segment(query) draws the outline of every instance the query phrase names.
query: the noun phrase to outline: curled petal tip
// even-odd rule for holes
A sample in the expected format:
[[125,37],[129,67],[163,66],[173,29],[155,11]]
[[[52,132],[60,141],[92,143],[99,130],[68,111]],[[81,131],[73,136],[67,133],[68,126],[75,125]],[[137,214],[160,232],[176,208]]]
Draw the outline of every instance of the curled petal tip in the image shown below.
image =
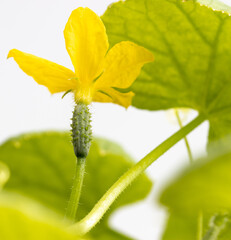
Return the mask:
[[146,61],[146,63],[151,62],[153,62],[155,60],[154,55],[152,52],[147,49],[143,47],[140,47],[144,49],[143,50],[144,57]]
[[11,58],[12,56],[13,58],[13,54],[15,50],[15,49],[11,49],[13,50],[10,50],[7,56],[7,59]]
[[11,49],[8,54],[7,56],[7,60],[8,59],[12,57],[14,58],[17,53],[20,53],[20,51],[16,49]]

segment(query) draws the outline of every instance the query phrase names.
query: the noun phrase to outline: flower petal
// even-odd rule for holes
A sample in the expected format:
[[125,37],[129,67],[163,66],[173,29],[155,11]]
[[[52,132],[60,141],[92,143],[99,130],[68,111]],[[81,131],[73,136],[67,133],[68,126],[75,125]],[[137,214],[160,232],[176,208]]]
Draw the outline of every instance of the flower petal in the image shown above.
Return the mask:
[[128,88],[135,80],[138,76],[140,72],[141,68],[145,63],[152,62],[154,58],[152,53],[146,49],[131,42],[127,41],[123,41],[115,45],[108,53],[106,57],[105,70],[101,77],[96,81],[95,86],[96,89],[100,89],[106,87]]
[[51,93],[61,92],[77,88],[77,82],[74,78],[75,76],[74,72],[62,66],[42,58],[37,57],[33,55],[22,52],[16,49],[12,49],[8,54],[8,58],[13,57],[19,66],[27,75],[32,76],[37,83],[43,85],[47,87]]
[[96,15],[93,11],[88,8],[84,8],[80,7],[73,11],[67,23],[64,31],[64,35],[66,43],[66,47],[71,59],[76,72],[82,84],[86,84],[88,85],[96,78],[100,75],[103,69],[103,65],[105,56],[109,46],[105,27],[99,16]]
[[132,99],[134,95],[134,92],[122,93],[112,88],[107,88],[109,89],[104,89],[100,91],[98,91],[94,94],[93,101],[98,102],[103,102],[114,103],[122,106],[126,108],[127,108],[131,105]]

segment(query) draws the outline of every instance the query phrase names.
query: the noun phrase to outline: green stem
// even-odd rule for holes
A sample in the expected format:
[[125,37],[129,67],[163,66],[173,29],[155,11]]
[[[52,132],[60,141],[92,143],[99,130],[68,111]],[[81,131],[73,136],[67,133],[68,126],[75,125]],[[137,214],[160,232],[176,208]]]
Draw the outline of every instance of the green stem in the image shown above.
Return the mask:
[[[184,140],[188,154],[190,163],[192,164],[193,162],[193,158],[189,143],[188,142],[187,137],[184,137]],[[182,121],[181,121],[179,113],[177,109],[175,109],[175,113],[178,123],[181,129],[183,126]]]
[[98,202],[86,217],[85,217],[79,222],[73,225],[71,229],[76,231],[78,235],[83,236],[93,228],[100,220],[112,204],[123,191],[149,166],[162,155],[174,145],[183,138],[194,129],[202,123],[205,119],[204,115],[199,115],[198,117],[174,134],[162,143],[156,148],[147,155],[140,161],[119,178]]
[[201,210],[198,215],[198,231],[197,240],[202,240],[203,236],[203,214]]
[[85,165],[86,159],[84,158],[78,158],[77,161],[75,177],[74,177],[72,190],[68,205],[66,212],[66,218],[70,220],[74,223],[76,219],[77,209],[78,209],[79,201],[81,193],[83,181],[85,170]]
[[[202,240],[203,236],[203,213],[201,210],[198,215],[198,219],[197,221],[198,223],[197,240]],[[184,139],[187,151],[189,158],[190,164],[194,163],[193,162],[193,158],[189,143],[188,142],[187,138],[185,135]],[[176,108],[175,110],[175,113],[178,123],[180,127],[180,130],[183,126],[179,113],[179,112]]]
[[204,237],[203,236],[203,240],[217,240],[219,235],[221,234],[222,230],[224,230],[227,226],[228,221],[229,223],[229,219],[228,215],[224,214],[226,215],[217,215],[213,216],[213,217],[210,221],[209,228],[206,233]]

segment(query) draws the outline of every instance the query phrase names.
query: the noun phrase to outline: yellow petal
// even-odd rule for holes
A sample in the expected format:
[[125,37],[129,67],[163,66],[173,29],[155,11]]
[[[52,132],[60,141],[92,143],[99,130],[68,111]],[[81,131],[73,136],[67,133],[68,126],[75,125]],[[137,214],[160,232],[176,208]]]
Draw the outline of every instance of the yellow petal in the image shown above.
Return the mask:
[[78,76],[82,84],[88,85],[96,78],[100,75],[103,69],[103,65],[105,56],[109,46],[105,28],[103,23],[99,17],[93,11],[88,8],[84,8],[80,7],[73,11],[65,27],[64,34],[66,45],[67,50],[71,58],[73,65]]
[[154,58],[152,53],[146,49],[133,43],[128,41],[124,41],[117,44],[109,51],[106,57],[105,68],[104,72],[101,77],[97,80],[95,84],[95,88],[100,89],[105,87],[109,87],[128,88],[135,80],[138,76],[140,72],[141,68],[145,63],[152,62]]
[[42,58],[37,57],[33,55],[22,52],[16,49],[12,49],[8,54],[8,58],[13,57],[19,66],[27,75],[32,76],[37,83],[43,85],[47,87],[51,93],[61,92],[77,88],[77,81],[75,80],[75,76],[74,72],[62,66]]
[[98,102],[103,102],[114,103],[122,106],[126,108],[127,108],[131,105],[132,99],[134,95],[134,92],[122,93],[112,88],[107,88],[109,89],[104,89],[100,91],[98,91],[94,94],[93,101]]

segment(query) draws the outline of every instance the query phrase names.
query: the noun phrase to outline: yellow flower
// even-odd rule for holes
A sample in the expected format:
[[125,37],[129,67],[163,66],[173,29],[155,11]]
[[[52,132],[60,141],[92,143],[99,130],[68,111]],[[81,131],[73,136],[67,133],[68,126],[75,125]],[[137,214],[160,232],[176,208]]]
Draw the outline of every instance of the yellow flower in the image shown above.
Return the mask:
[[37,83],[46,86],[51,93],[65,92],[70,90],[74,93],[76,103],[81,102],[88,104],[93,101],[98,102],[112,102],[127,107],[131,105],[131,101],[134,93],[130,92],[126,93],[121,93],[116,89],[124,89],[129,88],[139,74],[142,67],[145,63],[153,61],[153,56],[151,52],[140,46],[128,41],[124,41],[117,44],[108,51],[109,45],[105,27],[101,19],[93,11],[88,8],[84,8],[80,7],[73,11],[66,25],[64,32],[66,47],[75,70],[75,72],[53,62],[13,49],[9,52],[8,57],[13,57],[23,71],[30,76],[32,76]]

